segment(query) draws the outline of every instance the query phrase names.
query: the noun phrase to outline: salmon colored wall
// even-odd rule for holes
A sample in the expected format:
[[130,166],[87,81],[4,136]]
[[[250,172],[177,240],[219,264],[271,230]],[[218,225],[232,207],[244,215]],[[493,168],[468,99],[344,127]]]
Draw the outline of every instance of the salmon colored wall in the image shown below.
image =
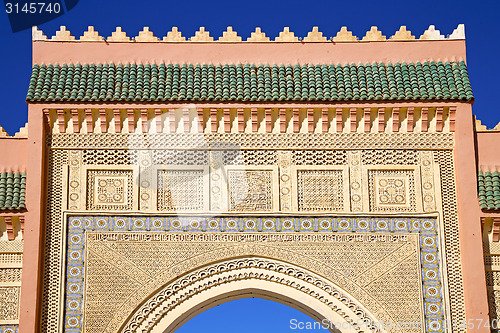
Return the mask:
[[15,171],[25,171],[27,163],[26,164],[27,156],[27,144],[28,140],[25,138],[0,138],[0,159],[1,157],[0,171],[6,171],[10,170]]
[[488,131],[490,132],[477,132],[477,142],[478,166],[485,169],[485,172],[489,168],[500,167],[500,132]]
[[[477,177],[475,156],[474,133],[472,111],[472,106],[468,104],[459,104],[456,111],[455,154],[455,166],[456,178],[460,244],[466,314],[466,319],[478,323],[481,319],[483,324],[488,321],[488,307],[484,263],[483,258],[482,235],[480,217],[480,211],[477,194]],[[479,332],[491,332],[485,327],[477,325],[470,331]]]
[[24,240],[21,293],[20,316],[20,320],[19,333],[28,333],[39,332],[41,296],[41,287],[43,248],[43,234],[45,201],[46,171],[45,169],[46,161],[44,138],[44,116],[41,108],[35,105],[29,105],[28,111],[27,168],[27,182],[26,201],[27,209],[24,233]]
[[124,43],[90,42],[67,42],[37,41],[33,42],[33,63],[37,64],[50,63],[124,63],[128,62],[149,63],[212,63],[221,64],[230,63],[277,64],[332,63],[336,64],[378,62],[410,62],[432,60],[466,60],[465,40],[445,40],[441,41],[395,41],[340,43],[329,42],[311,43],[281,43],[277,42],[251,43],[247,42],[235,43],[225,43],[209,42],[205,43],[191,42],[176,43],[158,42],[147,43],[133,42]]

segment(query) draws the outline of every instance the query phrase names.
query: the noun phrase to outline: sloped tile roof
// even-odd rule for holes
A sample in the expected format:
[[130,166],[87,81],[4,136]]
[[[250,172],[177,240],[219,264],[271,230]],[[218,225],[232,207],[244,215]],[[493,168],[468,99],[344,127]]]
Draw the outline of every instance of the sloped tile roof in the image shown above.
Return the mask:
[[86,101],[141,102],[152,101],[342,101],[387,100],[456,100],[471,101],[473,97],[465,62],[433,62],[384,64],[384,63],[340,65],[262,65],[240,64],[212,65],[202,64],[118,64],[92,64],[34,65],[27,95],[27,102]]
[[479,200],[481,209],[488,210],[500,210],[500,172],[496,171],[491,172],[489,171],[484,172],[479,170],[478,175],[478,188]]
[[25,208],[26,178],[26,172],[0,172],[0,210],[17,210]]

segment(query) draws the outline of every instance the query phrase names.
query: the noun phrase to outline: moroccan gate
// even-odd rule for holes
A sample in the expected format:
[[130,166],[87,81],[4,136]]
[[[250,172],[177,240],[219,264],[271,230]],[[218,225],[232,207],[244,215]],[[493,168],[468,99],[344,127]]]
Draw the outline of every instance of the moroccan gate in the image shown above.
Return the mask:
[[34,277],[22,275],[25,282],[40,283],[40,293],[24,293],[21,300],[21,332],[26,333],[41,325],[41,332],[172,332],[205,308],[243,297],[260,297],[288,304],[317,320],[336,324],[332,332],[383,332],[397,329],[406,332],[466,332],[465,318],[486,316],[486,293],[474,301],[467,292],[474,289],[474,272],[484,272],[484,266],[467,256],[481,248],[480,236],[474,233],[466,244],[462,240],[473,227],[462,218],[476,214],[466,210],[467,179],[459,178],[471,165],[468,136],[472,96],[465,61],[465,50],[460,28],[448,39],[437,38],[433,26],[418,41],[403,28],[389,41],[373,28],[361,43],[343,28],[332,44],[315,29],[301,44],[286,30],[274,43],[262,43],[267,37],[257,30],[247,42],[235,40],[231,29],[218,43],[209,43],[204,29],[190,42],[184,42],[178,31],[172,31],[162,43],[147,29],[133,43],[118,29],[105,44],[92,28],[76,43],[64,28],[49,42],[39,30],[34,30],[34,67],[27,98],[30,109],[30,139],[43,149],[28,148],[35,163],[27,168],[43,196],[31,194],[30,217],[41,222],[26,234],[26,244],[44,255],[25,257],[24,270],[33,266]]

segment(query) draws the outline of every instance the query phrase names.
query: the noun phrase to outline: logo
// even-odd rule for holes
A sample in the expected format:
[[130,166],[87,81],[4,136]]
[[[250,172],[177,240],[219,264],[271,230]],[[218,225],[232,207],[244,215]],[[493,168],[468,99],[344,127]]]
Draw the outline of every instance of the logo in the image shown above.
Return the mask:
[[60,16],[74,8],[80,0],[4,0],[5,10],[8,16],[12,31],[17,32],[48,22]]

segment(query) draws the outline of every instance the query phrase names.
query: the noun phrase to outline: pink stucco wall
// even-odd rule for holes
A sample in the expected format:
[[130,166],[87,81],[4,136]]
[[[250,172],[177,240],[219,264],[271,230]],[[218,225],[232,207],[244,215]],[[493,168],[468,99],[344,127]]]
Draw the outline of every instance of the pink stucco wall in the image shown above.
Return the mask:
[[9,171],[7,170],[16,171],[25,171],[27,163],[27,138],[0,138],[0,171]]
[[492,169],[500,168],[500,131],[490,131],[486,132],[477,132],[477,150],[478,166],[485,171],[489,169],[494,170]]
[[253,43],[244,42],[240,43],[194,42],[170,43],[164,42],[148,43],[65,42],[39,41],[33,42],[33,63],[37,64],[58,63],[125,63],[129,62],[146,63],[208,63],[222,64],[229,63],[278,64],[315,64],[326,63],[341,64],[383,62],[411,62],[433,60],[465,60],[466,56],[465,47],[465,40],[444,40],[440,41],[392,41],[370,42],[337,43],[331,42],[309,43],[283,43],[275,42]]

